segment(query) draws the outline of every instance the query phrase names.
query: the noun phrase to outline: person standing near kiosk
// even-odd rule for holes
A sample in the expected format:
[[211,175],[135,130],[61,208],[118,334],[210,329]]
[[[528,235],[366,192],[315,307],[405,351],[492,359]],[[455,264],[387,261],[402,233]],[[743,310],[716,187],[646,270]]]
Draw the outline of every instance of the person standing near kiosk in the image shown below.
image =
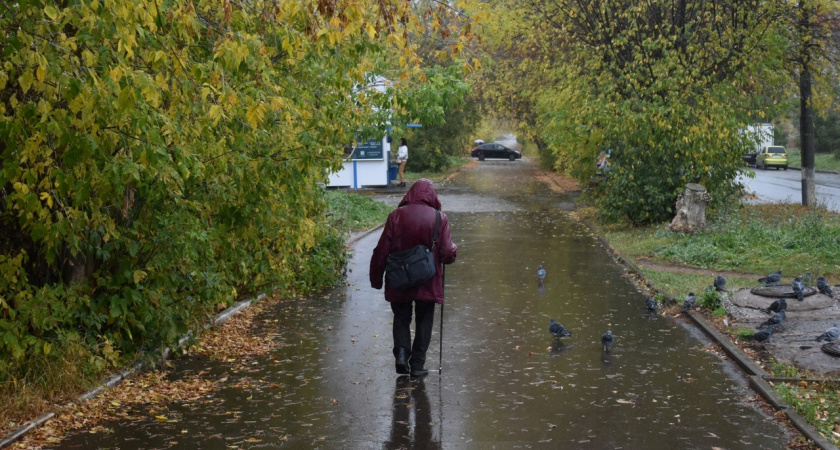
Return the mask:
[[404,174],[404,170],[407,162],[408,156],[408,152],[407,143],[405,138],[401,138],[400,143],[397,154],[397,160],[399,164],[398,173],[400,183],[396,186],[401,187],[406,186]]

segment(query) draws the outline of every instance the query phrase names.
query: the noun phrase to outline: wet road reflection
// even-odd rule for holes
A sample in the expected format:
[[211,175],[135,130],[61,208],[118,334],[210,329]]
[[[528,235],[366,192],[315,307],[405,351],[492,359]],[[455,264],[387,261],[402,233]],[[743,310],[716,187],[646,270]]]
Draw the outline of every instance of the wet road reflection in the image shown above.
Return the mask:
[[[227,363],[189,360],[178,362],[179,375],[205,371],[210,378],[225,379],[225,389],[205,401],[168,406],[175,423],[160,423],[149,417],[107,425],[113,432],[74,435],[57,448],[273,448],[284,446],[295,448],[590,448],[594,449],[783,448],[786,440],[779,426],[747,401],[753,395],[732,365],[707,350],[703,341],[679,322],[647,312],[645,300],[588,230],[566,215],[575,198],[554,196],[535,178],[527,162],[485,162],[438,189],[460,251],[457,262],[448,268],[444,316],[443,375],[433,374],[422,380],[395,377],[391,352],[391,312],[381,292],[370,289],[366,269],[378,232],[357,241],[347,286],[305,300],[281,304],[264,312],[265,333],[276,333],[279,346],[270,355],[234,372]],[[428,367],[438,368],[440,315],[438,311]],[[552,316],[574,334],[557,341],[546,329]],[[609,354],[603,352],[600,337],[609,327],[617,338]],[[535,275],[540,263],[547,271],[544,286],[537,286]]]

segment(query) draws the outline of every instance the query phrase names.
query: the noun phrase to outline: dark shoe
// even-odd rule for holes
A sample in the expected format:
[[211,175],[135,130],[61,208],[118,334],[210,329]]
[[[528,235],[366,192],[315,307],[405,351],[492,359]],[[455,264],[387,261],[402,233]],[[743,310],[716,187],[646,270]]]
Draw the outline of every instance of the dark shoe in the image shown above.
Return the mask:
[[415,377],[423,377],[427,375],[428,375],[429,371],[427,368],[423,367],[424,368],[413,368],[411,371],[410,376]]
[[405,187],[406,185],[405,181],[400,183],[396,186],[401,187]]
[[396,360],[395,366],[397,374],[406,375],[410,373],[409,366],[406,360],[406,352],[404,348],[400,348],[397,355]]

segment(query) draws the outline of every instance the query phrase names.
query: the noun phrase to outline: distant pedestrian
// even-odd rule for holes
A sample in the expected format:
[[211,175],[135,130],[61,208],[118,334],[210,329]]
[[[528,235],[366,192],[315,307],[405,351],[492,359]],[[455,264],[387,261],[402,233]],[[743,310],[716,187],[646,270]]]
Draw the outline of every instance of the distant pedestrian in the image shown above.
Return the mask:
[[398,164],[399,162],[398,174],[400,182],[397,186],[402,187],[406,185],[405,181],[404,172],[408,157],[408,151],[407,142],[405,138],[401,138],[401,143],[398,148],[397,157]]
[[[424,366],[433,328],[435,304],[443,304],[444,298],[442,275],[442,264],[451,264],[456,260],[457,247],[452,241],[447,217],[441,211],[436,243],[432,245],[437,212],[442,208],[434,186],[430,180],[420,178],[408,191],[395,210],[389,215],[380,238],[371,258],[369,275],[371,286],[375,289],[382,289],[386,260],[389,254],[423,244],[434,251],[437,272],[435,276],[424,284],[403,290],[395,289],[385,277],[385,299],[389,302],[394,315],[393,328],[395,367],[399,375],[424,376],[429,372]],[[413,341],[411,337],[412,305],[415,318],[415,335]]]

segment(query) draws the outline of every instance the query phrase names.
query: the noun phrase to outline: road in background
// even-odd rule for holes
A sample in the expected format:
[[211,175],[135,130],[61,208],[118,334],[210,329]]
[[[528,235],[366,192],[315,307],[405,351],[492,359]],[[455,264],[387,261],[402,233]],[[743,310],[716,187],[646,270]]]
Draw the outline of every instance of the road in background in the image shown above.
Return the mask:
[[[801,204],[802,198],[802,173],[798,170],[770,170],[749,168],[748,170],[755,173],[755,179],[744,176],[739,177],[739,181],[744,184],[748,193],[753,194],[757,198],[746,200],[751,203],[774,203],[785,202]],[[840,212],[840,175],[833,173],[826,173],[820,172],[815,174],[817,203],[835,212]]]

